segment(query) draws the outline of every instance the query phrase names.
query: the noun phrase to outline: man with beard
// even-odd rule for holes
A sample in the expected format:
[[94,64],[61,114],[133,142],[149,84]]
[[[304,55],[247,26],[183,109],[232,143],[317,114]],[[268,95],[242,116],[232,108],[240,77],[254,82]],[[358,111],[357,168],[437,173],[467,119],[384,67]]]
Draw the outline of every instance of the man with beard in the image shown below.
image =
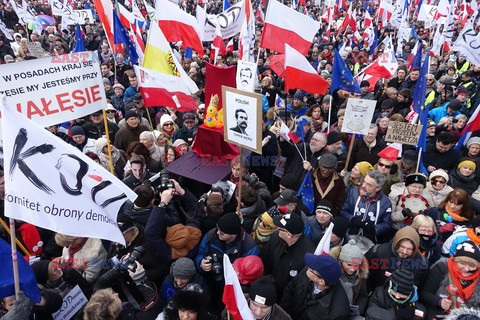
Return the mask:
[[364,236],[376,243],[378,237],[383,235],[390,231],[391,227],[391,203],[387,195],[381,190],[386,180],[385,175],[377,170],[374,170],[367,173],[361,186],[353,188],[349,190],[340,213],[350,224],[349,234],[356,235],[362,231]]
[[314,171],[312,176],[315,201],[317,203],[323,199],[329,200],[333,205],[333,215],[337,216],[339,213],[343,203],[345,195],[345,186],[343,180],[337,175],[337,159],[333,154],[327,153],[322,156],[318,162],[319,167]]
[[231,130],[247,136],[246,129],[248,125],[247,120],[248,122],[248,116],[245,110],[241,109],[237,109],[235,112],[235,117],[237,122],[237,126],[229,129]]
[[343,138],[341,133],[335,131],[331,131],[327,136],[327,144],[326,151],[334,155],[337,159],[337,172],[339,172],[344,169],[346,161],[346,153],[342,151],[343,143],[342,138]]

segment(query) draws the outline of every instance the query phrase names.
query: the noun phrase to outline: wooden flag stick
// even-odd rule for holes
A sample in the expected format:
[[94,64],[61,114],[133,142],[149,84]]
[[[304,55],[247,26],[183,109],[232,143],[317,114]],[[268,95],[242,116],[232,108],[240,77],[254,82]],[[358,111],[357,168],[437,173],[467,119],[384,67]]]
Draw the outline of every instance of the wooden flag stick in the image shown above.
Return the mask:
[[110,172],[113,174],[115,173],[114,170],[112,154],[111,145],[110,141],[108,123],[105,109],[102,110],[103,114],[105,131],[107,142],[107,149],[108,153],[109,161]]
[[350,144],[349,148],[345,165],[345,169],[347,172],[349,164],[351,158],[351,154],[353,149],[353,147],[355,140],[355,134],[353,134],[353,136],[350,142]]
[[[26,256],[30,256],[30,254],[28,251],[19,240],[15,237],[15,241],[18,246]],[[0,218],[0,224],[10,235],[11,233],[10,229],[7,225],[3,220],[3,219]]]
[[11,241],[12,259],[13,271],[14,279],[15,295],[17,300],[19,299],[19,295],[20,289],[19,284],[18,263],[17,257],[16,242],[15,230],[14,223],[14,219],[9,218],[9,221],[11,230],[10,235]]

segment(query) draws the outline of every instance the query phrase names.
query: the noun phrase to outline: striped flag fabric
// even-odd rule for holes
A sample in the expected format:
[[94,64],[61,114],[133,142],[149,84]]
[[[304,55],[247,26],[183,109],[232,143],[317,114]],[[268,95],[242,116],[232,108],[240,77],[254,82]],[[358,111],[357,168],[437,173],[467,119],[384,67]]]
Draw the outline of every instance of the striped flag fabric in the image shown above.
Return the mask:
[[332,221],[327,228],[327,229],[324,234],[317,246],[314,253],[316,255],[330,254],[330,245],[332,233],[334,225]]

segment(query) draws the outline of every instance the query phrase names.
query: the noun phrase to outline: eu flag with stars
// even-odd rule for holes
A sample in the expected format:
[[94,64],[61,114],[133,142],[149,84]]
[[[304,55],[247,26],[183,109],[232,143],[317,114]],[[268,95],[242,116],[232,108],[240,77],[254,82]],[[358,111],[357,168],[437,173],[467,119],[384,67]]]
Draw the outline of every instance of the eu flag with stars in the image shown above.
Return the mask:
[[139,57],[138,56],[136,52],[135,47],[130,38],[128,34],[128,32],[125,28],[121,23],[119,18],[115,11],[113,12],[114,36],[114,44],[118,44],[123,43],[129,55],[132,65],[137,63]]
[[342,89],[347,91],[361,94],[362,93],[359,85],[353,78],[352,74],[341,57],[338,51],[335,48],[334,53],[334,57],[332,78],[331,87],[331,93],[338,89]]
[[79,24],[77,24],[74,38],[74,46],[72,52],[82,52],[86,50],[85,47],[84,40],[81,29]]
[[423,111],[423,107],[425,102],[427,85],[427,80],[426,76],[428,75],[429,71],[429,62],[430,50],[427,54],[422,66],[419,77],[415,86],[413,93],[413,110],[421,116]]
[[315,205],[314,202],[314,197],[313,184],[310,172],[307,172],[300,188],[297,194],[297,196],[302,198],[302,201],[305,206],[309,211],[310,214],[312,214],[314,210]]

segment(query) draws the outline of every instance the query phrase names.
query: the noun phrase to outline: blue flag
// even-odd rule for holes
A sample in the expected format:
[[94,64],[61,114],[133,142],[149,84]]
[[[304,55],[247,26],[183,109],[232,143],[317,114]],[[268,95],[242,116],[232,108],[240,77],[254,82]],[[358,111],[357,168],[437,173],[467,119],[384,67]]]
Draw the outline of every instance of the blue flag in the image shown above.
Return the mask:
[[374,34],[374,39],[369,51],[369,53],[371,56],[374,52],[378,44],[378,31],[375,27]]
[[410,35],[410,39],[413,38],[414,38],[416,42],[417,41],[419,40],[416,32],[415,26],[412,26]]
[[72,52],[82,52],[86,50],[85,47],[84,41],[80,26],[81,25],[77,24],[74,38],[74,46]]
[[422,42],[420,42],[415,55],[412,60],[411,65],[412,68],[415,67],[421,68],[422,56],[423,50],[423,46]]
[[127,31],[121,23],[119,18],[115,11],[113,12],[114,36],[114,44],[118,44],[123,43],[129,55],[132,65],[137,63],[138,59],[139,58],[135,49],[135,47],[130,38]]
[[184,54],[185,56],[185,58],[192,59],[193,55],[193,51],[192,48],[187,47],[185,50]]
[[307,119],[303,119],[297,123],[297,126],[295,134],[299,137],[300,137],[301,141],[305,142],[305,138],[304,123],[305,125],[308,121]]
[[[15,295],[12,258],[12,253],[10,244],[9,244],[2,239],[0,239],[0,275],[1,273],[0,282],[0,299],[9,296]],[[17,262],[18,268],[20,289],[29,299],[36,303],[39,303],[41,299],[41,294],[37,284],[35,276],[28,262],[27,262],[17,250],[18,261]]]
[[312,214],[314,210],[315,204],[314,197],[313,184],[310,172],[307,172],[300,188],[297,194],[297,196],[301,197],[302,201],[305,206],[309,211],[310,214]]
[[334,57],[332,77],[332,81],[330,91],[332,93],[338,89],[343,89],[350,92],[362,93],[359,85],[353,78],[352,74],[345,64],[338,51],[335,48],[334,53]]
[[418,80],[415,86],[413,94],[413,110],[420,115],[421,115],[425,101],[426,95],[427,83],[427,79],[426,77],[429,71],[429,63],[430,51],[429,51],[426,58],[423,63]]
[[229,7],[230,9],[231,5],[229,1],[230,0],[224,0],[223,3],[223,11],[226,11]]

